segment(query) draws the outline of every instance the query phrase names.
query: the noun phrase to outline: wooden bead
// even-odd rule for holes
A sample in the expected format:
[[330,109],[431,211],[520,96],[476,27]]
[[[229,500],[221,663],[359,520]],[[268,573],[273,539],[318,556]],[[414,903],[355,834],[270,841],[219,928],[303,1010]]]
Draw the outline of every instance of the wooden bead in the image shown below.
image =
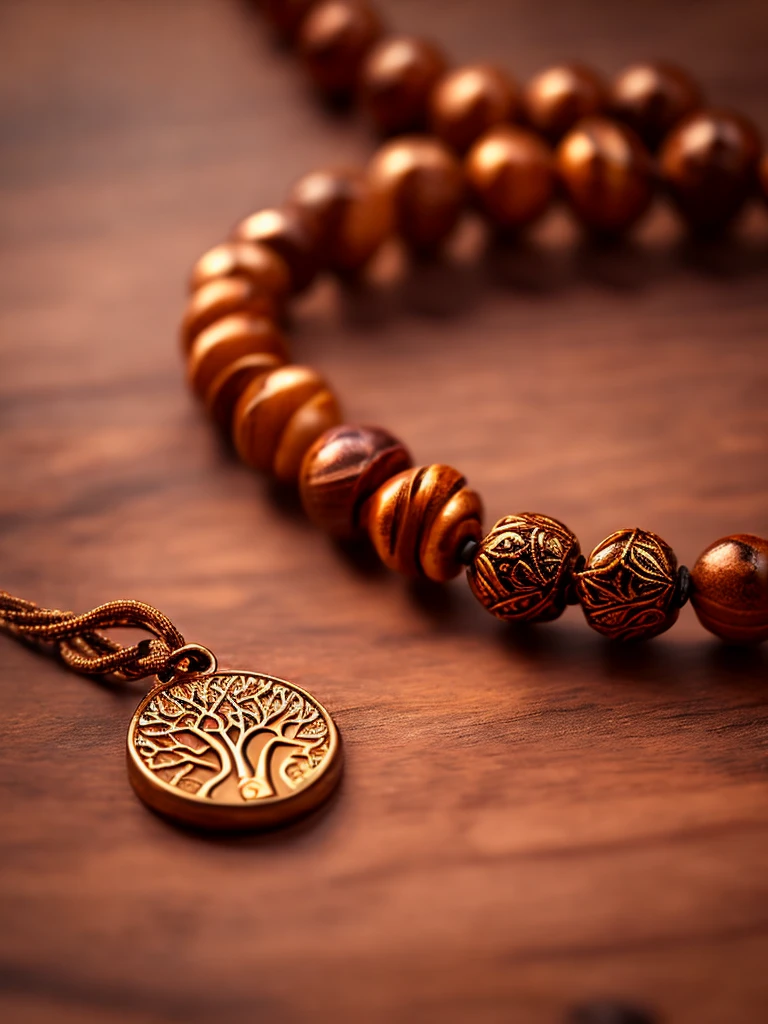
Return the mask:
[[401,442],[382,428],[345,425],[329,429],[317,439],[304,456],[300,474],[300,489],[303,506],[310,519],[323,530],[338,538],[352,537],[361,528],[360,517],[363,505],[383,483],[412,465],[410,454]]
[[609,92],[609,104],[611,112],[634,130],[649,148],[655,150],[667,134],[677,123],[700,107],[702,102],[702,94],[698,85],[690,75],[678,66],[664,62],[650,62],[629,66],[614,79]]
[[429,114],[432,131],[451,147],[461,152],[466,151],[482,134],[495,125],[512,120],[518,109],[518,88],[513,79],[499,68],[489,64],[466,65],[449,72],[441,78],[433,90],[429,104]]
[[293,40],[298,32],[302,21],[317,0],[260,0],[260,5],[264,15],[280,36],[287,40]]
[[252,468],[273,473],[280,481],[291,482],[298,479],[301,462],[307,450],[322,433],[339,422],[340,414],[337,402],[323,378],[313,370],[305,366],[288,365],[256,378],[246,388],[236,405],[233,418],[233,439],[240,458]]
[[693,228],[706,231],[720,231],[738,214],[754,187],[760,151],[759,134],[751,123],[737,114],[708,110],[690,115],[667,136],[660,154],[660,167],[663,182],[682,215]]
[[691,572],[691,601],[698,617],[704,627],[724,640],[739,643],[755,643],[768,640],[768,540],[753,535],[734,535],[717,541],[708,547],[697,560]]
[[283,365],[285,361],[273,353],[262,352],[242,356],[227,365],[219,372],[206,389],[204,400],[208,413],[225,433],[231,434],[234,411],[238,402],[245,391],[256,379]]
[[272,298],[276,307],[281,308],[288,294],[290,286],[290,275],[285,261],[272,250],[263,244],[244,242],[227,242],[215,246],[198,259],[191,272],[189,286],[193,292],[210,281],[229,277],[243,277],[251,281],[254,287]]
[[393,211],[395,231],[411,249],[418,251],[427,252],[439,247],[452,232],[462,212],[465,193],[464,174],[460,163],[451,150],[438,140],[428,136],[405,136],[385,144],[374,156],[369,168],[369,178],[389,195]]
[[612,639],[623,640],[651,639],[669,629],[677,619],[679,612],[677,597],[677,562],[673,550],[658,535],[635,528],[618,531],[607,538],[592,551],[583,569],[574,573],[575,589],[587,621],[595,630]]
[[566,607],[574,569],[580,554],[579,542],[574,534],[559,521],[539,514],[523,513],[502,518],[482,541],[467,572],[470,588],[481,604],[495,616],[505,621],[528,622],[545,622],[558,618]]
[[285,209],[269,208],[250,215],[238,224],[234,230],[233,237],[238,240],[262,244],[276,253],[285,263],[289,271],[291,292],[296,293],[304,291],[313,281],[317,271],[317,261],[310,238],[295,211]]
[[244,356],[267,353],[277,357],[278,365],[289,360],[284,337],[272,321],[265,318],[240,313],[231,315],[217,321],[197,335],[190,350],[188,364],[188,379],[190,386],[197,396],[204,400],[210,386],[218,375],[231,364]]
[[637,135],[629,128],[603,118],[590,118],[582,121],[564,137],[556,153],[556,163],[560,179],[574,212],[588,228],[606,232],[615,232],[627,229],[646,211],[653,195],[653,176],[650,156]]
[[327,0],[316,5],[303,20],[298,35],[298,49],[308,73],[316,87],[331,98],[344,98],[353,92],[357,84],[359,72],[365,56],[382,33],[382,26],[378,17],[368,5],[360,0]]
[[362,66],[360,80],[361,101],[379,131],[385,134],[395,134],[422,128],[425,124],[428,101],[433,88],[446,69],[447,62],[442,51],[431,42],[411,36],[396,36],[383,39],[372,48]]
[[465,166],[468,186],[477,206],[501,229],[515,229],[533,222],[545,212],[553,197],[555,185],[554,161],[552,152],[539,136],[519,126],[505,125],[491,129],[478,140],[467,155]]
[[579,63],[568,63],[551,67],[541,72],[528,82],[523,92],[522,107],[524,118],[532,128],[555,143],[582,118],[598,114],[604,110],[607,100],[607,92],[604,82],[593,70]]
[[277,317],[278,311],[274,298],[255,285],[249,279],[242,277],[232,277],[212,280],[203,285],[193,293],[189,300],[183,317],[180,334],[183,350],[189,352],[196,337],[203,331],[219,320],[234,314],[244,314],[273,320]]
[[391,201],[383,189],[370,181],[363,172],[350,170],[317,170],[306,175],[295,184],[289,195],[289,205],[296,211],[310,238],[316,252],[321,254],[324,265],[330,269],[342,273],[354,272],[362,268],[374,254],[389,235],[392,225]]
[[458,555],[468,539],[480,540],[481,534],[482,503],[478,495],[466,487],[464,477],[454,469],[443,464],[406,470],[392,478],[378,489],[366,505],[363,515],[374,546],[384,564],[408,576],[425,576],[437,582],[444,582],[456,576],[462,568]]

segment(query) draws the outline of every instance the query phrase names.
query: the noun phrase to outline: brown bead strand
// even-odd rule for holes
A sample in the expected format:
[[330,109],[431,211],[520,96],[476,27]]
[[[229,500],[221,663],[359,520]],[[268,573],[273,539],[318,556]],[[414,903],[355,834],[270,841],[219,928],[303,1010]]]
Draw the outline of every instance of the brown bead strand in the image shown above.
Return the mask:
[[[644,147],[654,151],[663,144],[661,182],[684,219],[695,230],[720,230],[736,217],[745,201],[756,192],[768,198],[768,155],[758,176],[759,138],[747,120],[736,115],[701,112],[702,92],[689,73],[669,62],[649,62],[628,66],[608,84],[592,69],[578,62],[555,65],[534,75],[520,93],[510,76],[490,65],[469,65],[444,73],[445,56],[434,44],[414,37],[393,36],[376,43],[382,27],[372,8],[361,0],[331,0],[312,4],[304,0],[268,0],[266,16],[285,37],[294,38],[320,91],[350,96],[356,91],[377,128],[385,133],[418,129],[428,119],[432,132],[462,154],[488,130],[520,118],[536,133],[555,145],[585,117],[610,116],[616,135],[603,130],[602,143],[618,140],[616,152],[593,140],[597,169],[591,170],[571,147],[561,175],[575,214],[592,230],[616,232],[630,228],[649,204],[643,200],[649,163]],[[504,156],[498,146],[489,149],[511,172],[481,161],[467,170],[488,178],[471,189],[479,206],[500,228],[519,227],[536,218],[550,179],[544,170],[540,191],[527,197],[531,213],[522,199],[511,212],[509,198],[501,201],[489,194],[512,194],[497,182],[510,180],[524,158],[520,150]],[[616,121],[631,129],[641,139],[641,148],[627,142]],[[683,131],[683,122],[700,114],[704,120]],[[526,158],[533,165],[542,161],[530,149]],[[526,170],[521,182],[532,187]],[[619,164],[625,156],[630,164],[624,169]]]
[[[466,566],[470,589],[491,613],[506,621],[545,622],[559,617],[569,603],[580,603],[590,626],[616,640],[649,639],[669,629],[689,595],[703,626],[734,643],[768,640],[768,541],[745,534],[726,538],[706,549],[690,575],[661,537],[638,529],[619,530],[583,558],[577,537],[560,522],[534,512],[505,517],[482,539],[482,501],[455,469],[440,465],[412,468],[408,450],[383,428],[341,425],[338,402],[323,379],[311,368],[288,364],[285,342],[275,323],[289,292],[301,292],[321,268],[345,273],[362,267],[394,229],[414,250],[434,248],[446,239],[460,214],[467,180],[473,202],[501,227],[519,227],[541,215],[551,200],[554,181],[553,156],[537,134],[508,122],[517,108],[516,89],[507,77],[484,65],[444,75],[431,94],[430,109],[459,152],[473,142],[464,167],[442,141],[424,136],[392,140],[377,153],[366,173],[322,171],[306,176],[294,188],[285,207],[256,213],[238,224],[231,241],[210,249],[194,266],[190,281],[192,293],[181,328],[190,384],[217,421],[230,430],[242,460],[287,482],[298,482],[307,515],[334,537],[348,537],[366,529],[383,563],[407,575],[445,582]],[[700,101],[695,83],[667,64],[630,68],[614,81],[609,96],[598,77],[577,64],[548,70],[528,84],[522,104],[527,121],[560,143],[555,160],[559,176],[577,214],[591,229],[623,231],[641,215],[651,198],[650,159],[634,130],[594,114],[608,109],[630,123],[651,147],[670,129],[661,152],[662,174],[677,203],[694,226],[720,226],[739,211],[757,177],[759,145],[755,129],[736,115],[700,111],[675,124]],[[305,33],[308,5],[297,1],[271,13],[285,34]],[[338,1],[314,5],[312,9],[345,8],[338,24],[368,8]],[[393,82],[407,90],[415,79],[395,74]],[[350,37],[328,31],[331,49]],[[759,167],[768,182],[768,157]],[[585,112],[594,116],[573,126]]]

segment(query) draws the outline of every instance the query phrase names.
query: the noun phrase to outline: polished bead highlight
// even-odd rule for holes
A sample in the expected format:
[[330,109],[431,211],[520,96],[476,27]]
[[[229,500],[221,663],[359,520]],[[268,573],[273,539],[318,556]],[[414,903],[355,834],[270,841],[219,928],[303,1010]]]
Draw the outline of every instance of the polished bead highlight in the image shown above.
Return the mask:
[[768,640],[768,540],[752,535],[734,535],[716,541],[701,554],[691,571],[691,602],[702,625],[711,632],[727,641],[738,643],[756,643]]
[[553,197],[556,179],[552,152],[539,136],[527,129],[514,125],[502,125],[488,131],[470,149],[465,164],[468,186],[476,205],[487,215],[494,225],[502,229],[516,229],[532,223],[546,211]]
[[187,303],[180,331],[183,351],[189,352],[196,337],[203,331],[219,320],[234,314],[243,314],[275,320],[278,314],[278,305],[273,297],[258,287],[249,279],[242,277],[229,277],[209,281],[194,292]]
[[322,433],[339,422],[340,414],[336,399],[321,376],[308,367],[289,365],[257,378],[248,385],[236,405],[233,420],[233,440],[239,455],[252,468],[273,473],[280,481],[291,482],[298,479],[301,462],[307,450]]
[[459,555],[468,539],[479,540],[482,534],[482,501],[475,492],[467,488],[465,478],[453,468],[441,464],[407,470],[394,477],[377,490],[366,506],[363,513],[371,539],[378,554],[385,565],[408,576],[425,576],[437,582],[444,582],[456,576],[463,568]]
[[302,292],[311,284],[317,271],[317,259],[313,249],[311,239],[302,225],[296,212],[282,208],[267,208],[248,216],[234,228],[233,239],[263,244],[277,254],[285,263],[289,270],[291,291],[295,293]]
[[618,232],[630,228],[648,208],[653,194],[653,180],[650,156],[638,137],[631,129],[604,118],[589,118],[582,121],[566,135],[556,153],[558,174],[574,212],[588,228],[602,232]]
[[665,62],[649,62],[630,66],[622,71],[614,80],[610,87],[609,104],[611,112],[634,130],[649,148],[655,150],[672,128],[684,118],[697,110],[702,105],[702,94],[697,82],[685,71],[676,65]]
[[205,399],[208,390],[216,377],[231,364],[245,356],[266,353],[276,357],[277,365],[288,361],[288,353],[284,336],[270,319],[242,313],[236,313],[217,321],[199,334],[193,342],[188,358],[188,381],[192,389],[201,399]]
[[539,73],[526,84],[522,97],[522,116],[529,126],[555,143],[582,118],[602,113],[607,105],[607,89],[601,77],[591,69],[582,64],[573,62],[554,66]]
[[355,90],[361,66],[367,54],[382,32],[381,22],[370,6],[362,0],[327,0],[314,6],[301,23],[298,35],[298,50],[311,80],[324,93],[334,100],[347,97]]
[[402,133],[424,128],[429,97],[436,83],[445,71],[447,63],[443,52],[433,43],[411,36],[396,36],[383,39],[373,47],[365,59],[360,76],[360,91],[361,101],[378,130],[384,134]]
[[324,267],[343,274],[358,271],[367,263],[390,234],[392,226],[392,208],[389,194],[377,183],[371,181],[362,171],[342,169],[338,170],[317,170],[306,175],[295,184],[289,193],[288,204],[296,212],[312,243],[313,248]]
[[719,231],[726,227],[740,211],[756,185],[758,163],[760,156],[760,140],[757,129],[746,119],[734,113],[708,110],[691,115],[669,134],[660,152],[660,165],[662,180],[679,211],[693,228],[705,231]]
[[319,527],[334,537],[349,538],[361,529],[360,516],[363,505],[383,483],[413,465],[410,455],[403,443],[381,427],[341,425],[324,432],[306,453],[301,466],[300,489],[303,506],[309,518]]
[[460,152],[466,151],[479,136],[495,125],[512,120],[518,110],[518,87],[512,78],[496,66],[488,64],[466,65],[449,72],[436,84],[430,99],[430,122],[433,132],[447,144]]
[[388,142],[375,154],[369,167],[369,177],[390,197],[395,231],[408,247],[418,252],[429,252],[440,246],[452,232],[463,210],[465,191],[464,175],[461,164],[452,151],[440,141],[428,136],[405,136]]

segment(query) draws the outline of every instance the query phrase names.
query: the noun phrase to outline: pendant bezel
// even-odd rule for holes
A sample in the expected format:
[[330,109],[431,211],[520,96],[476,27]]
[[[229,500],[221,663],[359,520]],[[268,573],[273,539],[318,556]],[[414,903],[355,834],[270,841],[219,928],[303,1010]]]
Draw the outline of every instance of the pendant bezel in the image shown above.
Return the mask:
[[[127,760],[129,779],[136,793],[152,810],[180,824],[207,830],[238,831],[257,831],[281,826],[309,814],[328,799],[340,780],[343,764],[341,739],[337,726],[327,709],[310,693],[292,682],[266,674],[245,670],[214,669],[214,671],[189,673],[164,682],[160,681],[147,693],[134,712],[127,734]],[[313,769],[306,781],[300,782],[292,792],[237,802],[202,798],[168,783],[147,766],[138,751],[136,740],[141,718],[157,695],[183,684],[209,680],[214,677],[249,678],[288,688],[318,710],[328,729],[328,748],[321,763]]]

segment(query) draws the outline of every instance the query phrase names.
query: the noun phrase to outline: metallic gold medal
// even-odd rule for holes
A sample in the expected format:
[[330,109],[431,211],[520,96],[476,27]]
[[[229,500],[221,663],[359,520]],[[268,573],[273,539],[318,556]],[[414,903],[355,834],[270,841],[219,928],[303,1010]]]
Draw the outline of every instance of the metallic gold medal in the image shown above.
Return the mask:
[[[137,601],[113,601],[82,615],[41,607],[0,590],[0,630],[54,654],[75,671],[125,681],[156,675],[158,682],[139,705],[131,721],[127,741],[128,771],[135,792],[154,810],[180,823],[208,829],[261,829],[283,824],[313,810],[329,796],[342,775],[341,737],[328,711],[309,693],[286,680],[248,671],[219,671],[215,656],[202,645],[188,644],[170,620],[153,607]],[[147,630],[153,638],[125,648],[101,630],[119,627]]]
[[128,767],[135,792],[153,809],[180,822],[206,828],[258,829],[282,824],[312,810],[330,795],[340,776],[342,760],[339,733],[326,709],[306,691],[284,680],[252,672],[211,670],[205,673],[189,674],[158,686],[145,697],[134,714],[128,733]]

